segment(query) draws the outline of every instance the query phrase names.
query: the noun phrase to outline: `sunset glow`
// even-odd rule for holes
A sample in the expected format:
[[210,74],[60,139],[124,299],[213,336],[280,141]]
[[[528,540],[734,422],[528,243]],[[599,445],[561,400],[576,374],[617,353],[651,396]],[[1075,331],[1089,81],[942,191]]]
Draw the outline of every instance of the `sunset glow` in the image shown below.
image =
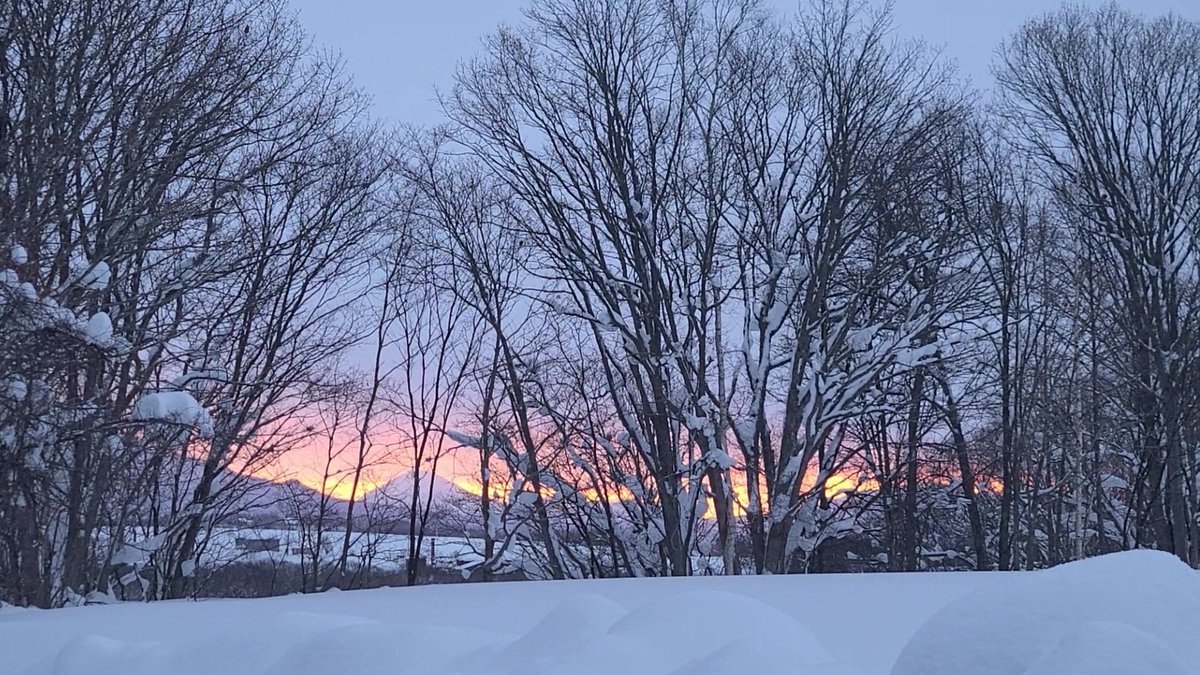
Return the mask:
[[[878,490],[879,483],[872,479],[865,479],[857,472],[847,470],[830,476],[825,482],[824,491],[829,499],[856,492],[870,492]],[[733,511],[734,517],[745,517],[750,500],[744,472],[732,471]],[[451,478],[451,482],[462,491],[477,497],[482,496],[484,488],[480,480],[475,476],[462,475]],[[499,500],[507,500],[512,490],[511,484],[507,481],[494,481],[488,486],[490,497]],[[628,488],[620,487],[609,490],[608,500],[612,503],[634,500],[634,495]],[[716,519],[716,507],[706,487],[706,508],[702,518],[709,520]],[[588,501],[597,502],[602,498],[597,488],[584,488],[579,491]],[[802,487],[805,492],[811,492],[816,486],[817,475],[813,474],[806,478]],[[766,480],[760,482],[761,501],[766,509]],[[543,496],[548,499],[556,495],[553,489],[543,486],[541,491]]]
[[387,481],[377,481],[365,476],[361,477],[356,491],[351,477],[347,476],[325,481],[319,476],[301,475],[295,479],[306,487],[317,492],[322,492],[339,500],[348,501],[355,499],[360,499],[386,485]]
[[[320,456],[320,447],[298,449],[281,458],[280,465],[269,471],[254,473],[258,477],[279,482],[294,480],[310,489],[344,501],[359,499],[386,486],[389,482],[411,470],[410,465],[398,460],[373,462],[360,478],[357,490],[353,488],[352,466],[345,462],[333,462],[327,471],[316,467],[325,466],[326,458]],[[437,474],[463,492],[476,497],[482,496],[483,487],[474,458],[462,460],[451,450],[440,461]],[[827,498],[832,499],[857,493],[873,493],[880,489],[879,481],[855,467],[848,465],[826,478],[822,489]],[[614,485],[602,490],[595,487],[583,487],[591,482],[580,475],[562,479],[579,486],[580,494],[589,501],[597,502],[606,497],[610,503],[632,502],[636,498],[627,486]],[[730,472],[733,517],[744,518],[748,515],[750,496],[744,471],[735,469]],[[488,487],[492,500],[505,501],[514,487],[502,463],[492,469],[492,478]],[[977,491],[999,494],[1004,490],[1000,479],[977,477]],[[814,467],[804,477],[801,487],[802,492],[809,494],[816,492],[819,473]],[[706,481],[704,520],[716,519],[716,508]],[[944,475],[923,476],[922,482],[949,487],[953,479]],[[768,509],[766,478],[760,478],[759,493],[763,511]],[[556,495],[554,488],[543,486],[541,491],[544,498],[551,499]]]

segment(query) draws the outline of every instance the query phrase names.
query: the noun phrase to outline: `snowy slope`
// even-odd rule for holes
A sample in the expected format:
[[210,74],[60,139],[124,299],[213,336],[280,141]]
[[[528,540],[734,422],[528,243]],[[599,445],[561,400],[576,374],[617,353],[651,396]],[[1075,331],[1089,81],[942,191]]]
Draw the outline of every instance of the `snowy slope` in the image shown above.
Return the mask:
[[[1010,582],[982,590],[946,606],[917,632],[898,660],[892,675],[1180,675],[1200,673],[1200,574],[1164,552],[1134,551],[1085,561],[1019,577]],[[953,653],[955,659],[938,659],[939,655]]]
[[[360,499],[369,507],[377,506],[403,504],[405,509],[412,499],[413,489],[413,475],[411,471],[396,476],[379,488],[368,493]],[[451,500],[466,495],[456,485],[440,476],[426,473],[420,476],[420,497],[422,504],[428,499],[431,491],[434,508]]]
[[[216,500],[216,508],[223,515],[255,519],[267,522],[278,522],[294,514],[297,502],[314,509],[320,494],[295,480],[279,481],[224,470],[215,480],[215,486],[219,494]],[[189,457],[177,457],[173,466],[160,474],[158,491],[162,502],[184,504],[189,502],[203,471],[203,461]],[[345,502],[332,498],[328,506],[333,515],[345,514]],[[148,505],[143,505],[142,517],[148,517]]]
[[[48,611],[0,609],[0,672],[65,675],[237,674],[270,675],[490,673],[494,674],[857,673],[864,675],[968,672],[974,675],[1121,674],[1180,673],[1196,675],[1196,645],[1178,643],[1200,631],[1200,576],[1160,554],[1127,554],[1033,574],[944,573],[622,580],[439,586],[245,600],[136,604]],[[1092,670],[1083,656],[1107,644],[1112,670]],[[1126,651],[1133,647],[1174,650],[1170,653]],[[1164,622],[1143,621],[1154,612],[1165,614]],[[1108,594],[1117,577],[1125,588]],[[995,658],[1016,649],[1018,658]],[[1047,634],[1030,640],[1030,631]]]

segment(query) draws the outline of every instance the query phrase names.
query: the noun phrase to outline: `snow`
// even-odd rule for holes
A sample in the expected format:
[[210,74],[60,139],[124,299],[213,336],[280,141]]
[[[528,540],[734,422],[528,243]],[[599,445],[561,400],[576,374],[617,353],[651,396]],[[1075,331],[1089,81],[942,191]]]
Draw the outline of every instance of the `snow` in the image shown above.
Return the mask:
[[111,270],[108,264],[103,261],[99,261],[90,267],[80,280],[80,284],[85,287],[92,290],[101,291],[105,290],[109,286],[111,279]]
[[21,265],[28,263],[28,255],[27,251],[23,246],[15,245],[10,250],[10,259],[14,264]]
[[1071,631],[1047,654],[1036,663],[1025,675],[1168,675],[1187,675],[1191,672],[1168,645],[1153,636],[1125,623],[1117,622],[1085,622]]
[[112,559],[112,564],[117,565],[126,564],[130,565],[143,563],[149,560],[149,556],[161,546],[165,539],[165,534],[159,534],[130,545],[124,546],[115,553]]
[[631,673],[640,675],[771,673],[858,675],[963,673],[997,675],[1198,674],[1196,630],[1200,625],[1200,576],[1162,554],[1127,553],[1034,573],[943,573],[679,578],[443,585],[244,600],[118,604],[47,611],[0,609],[0,648],[5,673],[17,675],[120,675],[236,673],[240,675],[313,675],[340,672],[437,675],[442,673],[508,675]]
[[736,465],[736,461],[727,453],[722,449],[713,447],[706,455],[704,459],[712,466],[725,470],[732,468]]
[[176,391],[148,393],[142,396],[133,409],[132,420],[143,422],[157,421],[177,423],[195,427],[203,437],[212,437],[214,432],[213,423],[210,415],[196,400],[190,393]]
[[111,343],[113,335],[113,326],[110,316],[105,312],[98,312],[90,317],[84,328],[84,334],[90,342],[99,346],[105,346]]
[[[1017,576],[949,604],[916,633],[897,661],[891,675],[1054,675],[1114,673],[1125,675],[1152,675],[1158,673],[1200,673],[1200,641],[1194,639],[1200,629],[1200,575],[1169,554],[1150,551],[1134,551],[1084,561],[1029,575]],[[1134,649],[1122,659],[1116,657]]]
[[[294,529],[227,527],[215,528],[206,550],[206,564],[217,567],[236,562],[276,565],[283,564],[299,565],[312,556],[311,541],[304,541]],[[356,563],[369,557],[372,569],[393,572],[403,570],[409,553],[409,537],[404,534],[371,534],[355,533],[351,540],[350,559]],[[483,560],[480,552],[485,549],[482,539],[447,536],[425,536],[420,554],[429,564],[442,569],[468,571]],[[502,565],[498,571],[513,571],[530,567],[534,554],[518,542],[510,546],[501,557]],[[340,540],[335,541],[340,533],[328,534],[318,558],[324,566],[332,565],[340,555]],[[237,547],[238,538],[273,539],[279,541],[279,551],[247,551]],[[136,550],[153,550],[159,544],[136,542]]]

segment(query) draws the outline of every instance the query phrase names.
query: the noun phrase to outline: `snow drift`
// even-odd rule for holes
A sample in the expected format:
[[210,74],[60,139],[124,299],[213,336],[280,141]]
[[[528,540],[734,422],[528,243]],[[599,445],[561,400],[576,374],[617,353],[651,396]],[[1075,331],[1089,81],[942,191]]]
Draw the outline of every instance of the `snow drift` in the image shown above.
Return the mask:
[[900,655],[891,675],[1180,675],[1200,672],[1200,575],[1172,555],[1153,551],[1134,551],[1078,562],[1041,572],[1012,577],[952,602],[921,627]]
[[611,580],[587,582],[536,582],[441,586],[325,594],[244,601],[178,602],[87,607],[52,611],[0,609],[0,672],[30,675],[212,675],[322,675],[335,672],[403,674],[582,674],[708,675],[756,673],[1017,675],[1199,675],[1200,575],[1166,555],[1134,551],[1036,573],[946,573]]

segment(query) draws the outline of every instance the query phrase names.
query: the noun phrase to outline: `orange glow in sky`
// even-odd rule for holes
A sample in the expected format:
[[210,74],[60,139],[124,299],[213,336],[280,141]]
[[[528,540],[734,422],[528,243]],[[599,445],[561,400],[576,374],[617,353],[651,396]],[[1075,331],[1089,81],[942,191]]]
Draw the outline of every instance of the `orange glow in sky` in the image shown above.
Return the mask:
[[[322,492],[340,500],[360,498],[385,486],[391,480],[408,472],[411,465],[394,458],[384,461],[373,461],[360,477],[357,490],[353,490],[352,465],[347,461],[333,461],[327,478],[323,469],[327,460],[322,449],[315,445],[311,448],[302,448],[285,455],[277,466],[268,471],[255,472],[258,477],[279,481],[294,480],[312,490]],[[452,451],[439,462],[437,474],[467,494],[480,496],[484,490],[475,463],[466,457],[461,463]],[[826,497],[833,499],[846,494],[879,491],[879,482],[853,467],[847,466],[826,478],[823,488]],[[733,470],[730,475],[734,517],[745,517],[750,503],[746,476],[743,471]],[[493,470],[489,488],[492,498],[505,500],[512,489],[512,482],[504,477],[507,473],[501,465]],[[633,494],[625,486],[613,486],[604,492],[611,503],[633,500]],[[999,479],[978,477],[978,490],[999,494],[1003,489],[1003,484]],[[807,474],[801,487],[805,493],[815,491],[818,472],[811,470]],[[581,494],[590,501],[599,501],[603,496],[596,487],[581,488]],[[716,509],[711,496],[706,496],[705,519],[716,519]],[[760,502],[765,510],[767,506],[765,479],[760,479]],[[948,486],[951,480],[943,476],[934,476],[926,479]],[[543,497],[553,497],[554,490],[543,485]]]
[[[832,499],[844,494],[855,492],[870,492],[878,489],[879,483],[872,479],[862,480],[859,473],[848,469],[831,476],[826,480],[824,488],[826,496]],[[749,500],[745,473],[734,471],[732,475],[732,487],[734,499],[733,512],[735,517],[745,517]],[[466,493],[476,496],[481,496],[483,492],[482,482],[475,476],[459,475],[451,478],[452,483]],[[512,489],[511,482],[496,480],[489,484],[489,492],[492,498],[502,500],[507,499]],[[612,503],[633,499],[633,494],[625,487],[610,491],[608,498]],[[711,496],[706,496],[707,506],[702,518],[711,520],[716,518],[716,508]],[[580,493],[590,501],[598,501],[602,497],[596,488],[584,488]],[[816,474],[806,478],[802,487],[804,491],[811,491],[816,485]],[[555,494],[553,489],[543,486],[541,491],[544,497],[550,498]],[[765,481],[762,481],[760,490],[765,509],[766,495]]]
[[296,475],[296,480],[306,487],[314,491],[323,492],[339,500],[348,501],[355,498],[361,498],[386,485],[387,480],[377,480],[365,475],[360,478],[357,490],[355,490],[352,476],[340,476],[325,480],[318,474],[311,474],[307,472],[303,472]]

